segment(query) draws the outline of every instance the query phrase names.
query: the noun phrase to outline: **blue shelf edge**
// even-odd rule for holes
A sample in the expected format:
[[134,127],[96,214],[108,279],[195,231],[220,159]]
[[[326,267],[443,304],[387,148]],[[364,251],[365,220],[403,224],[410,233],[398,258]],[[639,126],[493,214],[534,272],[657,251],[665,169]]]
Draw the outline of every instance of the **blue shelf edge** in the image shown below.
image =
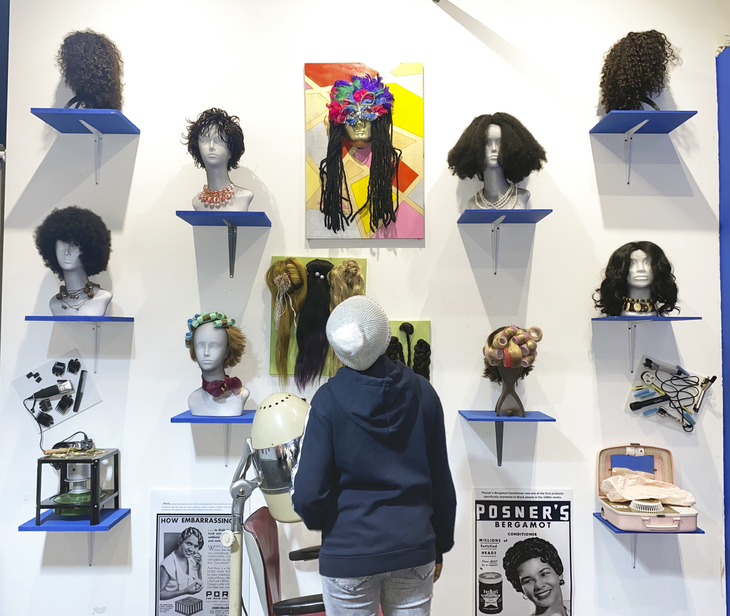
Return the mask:
[[176,215],[193,226],[226,226],[225,219],[237,226],[260,227],[272,227],[271,221],[264,211],[208,211],[186,210],[177,210]]
[[104,316],[100,317],[96,316],[37,316],[29,315],[25,317],[25,321],[44,322],[134,322],[134,317],[108,316]]
[[605,116],[590,130],[588,134],[624,134],[638,124],[645,120],[650,120],[643,126],[634,134],[668,134],[695,115],[698,111],[662,110],[658,111],[652,110],[615,110],[610,112]]
[[468,421],[512,422],[556,422],[556,419],[539,411],[526,411],[526,417],[512,416],[508,416],[504,415],[497,417],[495,410],[483,410],[479,411],[469,410],[459,410],[458,413]]
[[131,513],[131,509],[125,508],[118,509],[102,509],[100,513],[100,524],[91,526],[89,516],[81,516],[72,518],[55,514],[52,510],[48,510],[41,514],[41,524],[36,526],[34,517],[17,528],[22,532],[97,532],[108,531]]
[[131,135],[140,134],[140,129],[133,124],[121,111],[114,109],[77,109],[55,108],[30,108],[31,113],[61,133],[68,134],[92,134],[79,120],[83,120],[103,134],[127,134]]
[[188,410],[171,418],[171,423],[191,423],[224,424],[249,424],[253,422],[255,412],[249,412],[239,416],[200,416],[192,415],[192,411]]
[[696,530],[679,532],[669,531],[627,531],[619,529],[601,516],[600,512],[594,512],[593,516],[613,532],[616,534],[645,534],[652,535],[661,534],[682,535],[701,534],[705,534],[705,531],[698,527]]
[[505,218],[501,224],[533,224],[538,222],[554,211],[551,209],[520,209],[516,210],[484,209],[467,209],[462,213],[457,221],[457,224],[491,224],[503,215]]
[[603,321],[621,321],[625,322],[638,321],[682,321],[701,320],[703,317],[663,316],[607,316],[603,317],[595,317],[590,320],[598,322]]

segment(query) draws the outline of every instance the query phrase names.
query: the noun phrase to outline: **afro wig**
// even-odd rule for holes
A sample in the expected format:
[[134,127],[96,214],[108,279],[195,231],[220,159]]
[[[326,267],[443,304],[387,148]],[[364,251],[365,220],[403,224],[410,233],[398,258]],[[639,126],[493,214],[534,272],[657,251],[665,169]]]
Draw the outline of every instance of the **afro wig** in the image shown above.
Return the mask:
[[230,152],[227,168],[229,170],[237,168],[241,157],[245,151],[244,136],[237,116],[229,116],[226,111],[216,108],[212,108],[202,112],[194,122],[187,120],[188,128],[184,143],[194,160],[196,167],[204,168],[204,163],[201,156],[198,143],[199,137],[215,130],[224,142]]
[[464,131],[455,145],[448,154],[447,161],[452,173],[462,179],[477,177],[484,181],[483,171],[486,166],[485,152],[488,127],[493,124],[501,128],[501,143],[499,162],[507,180],[514,183],[520,182],[533,171],[539,171],[547,160],[545,150],[521,122],[509,114],[498,112],[496,113],[477,116]]
[[556,549],[550,542],[538,537],[531,537],[517,542],[506,551],[503,560],[503,567],[507,578],[517,592],[523,592],[518,569],[521,565],[529,560],[536,558],[551,567],[559,577],[563,574],[564,568],[562,561]]
[[640,249],[650,258],[653,277],[650,289],[652,299],[655,304],[657,314],[664,317],[673,311],[680,311],[676,306],[678,299],[678,290],[675,277],[672,271],[672,266],[662,249],[654,243],[647,241],[634,241],[626,244],[617,249],[611,256],[605,270],[605,277],[600,286],[595,292],[593,296],[595,307],[606,316],[620,316],[624,300],[628,293],[627,277],[631,263],[631,254]]
[[679,57],[664,34],[655,30],[640,32],[631,32],[613,45],[605,55],[600,84],[601,92],[601,103],[606,113],[615,110],[642,110],[642,103],[646,103],[658,110],[657,105],[648,97],[659,95],[666,85],[669,68],[680,63]]
[[112,41],[104,35],[90,30],[72,32],[66,36],[57,55],[57,63],[67,85],[74,91],[75,95],[66,105],[96,109],[114,109],[121,110],[123,101],[122,91],[123,63],[120,51]]
[[90,210],[74,206],[70,206],[62,209],[55,208],[35,230],[34,235],[36,247],[43,259],[46,266],[63,280],[63,272],[56,258],[56,242],[59,240],[79,247],[81,251],[80,260],[88,277],[106,270],[111,250],[111,233],[101,218]]

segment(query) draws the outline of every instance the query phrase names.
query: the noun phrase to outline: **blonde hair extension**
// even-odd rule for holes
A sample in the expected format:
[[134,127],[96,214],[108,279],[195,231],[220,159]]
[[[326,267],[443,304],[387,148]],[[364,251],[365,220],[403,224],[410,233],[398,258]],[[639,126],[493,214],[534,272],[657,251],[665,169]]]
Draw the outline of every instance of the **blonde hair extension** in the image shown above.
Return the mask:
[[330,287],[330,312],[338,305],[345,300],[353,296],[364,294],[364,280],[361,268],[358,262],[353,259],[345,259],[341,264],[333,268],[327,275],[328,280]]

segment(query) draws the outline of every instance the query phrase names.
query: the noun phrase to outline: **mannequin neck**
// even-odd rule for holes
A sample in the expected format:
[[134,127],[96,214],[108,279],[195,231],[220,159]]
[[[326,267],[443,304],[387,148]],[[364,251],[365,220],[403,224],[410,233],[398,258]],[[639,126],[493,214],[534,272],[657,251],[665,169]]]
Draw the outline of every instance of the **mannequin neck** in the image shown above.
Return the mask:
[[63,283],[66,287],[67,290],[74,291],[83,289],[89,279],[83,268],[79,268],[71,270],[67,270],[63,272]]
[[628,293],[627,297],[634,299],[651,299],[651,287],[640,287],[642,288],[633,287],[629,285],[628,288]]
[[218,167],[206,167],[207,185],[209,190],[214,191],[222,190],[232,183],[225,165]]
[[496,201],[503,196],[509,187],[509,184],[505,177],[503,169],[499,166],[493,167],[486,167],[484,171],[484,186],[483,191],[484,197],[490,201]]
[[210,370],[201,370],[202,377],[205,381],[210,382],[220,380],[224,380],[225,376],[224,369],[222,365],[218,367]]

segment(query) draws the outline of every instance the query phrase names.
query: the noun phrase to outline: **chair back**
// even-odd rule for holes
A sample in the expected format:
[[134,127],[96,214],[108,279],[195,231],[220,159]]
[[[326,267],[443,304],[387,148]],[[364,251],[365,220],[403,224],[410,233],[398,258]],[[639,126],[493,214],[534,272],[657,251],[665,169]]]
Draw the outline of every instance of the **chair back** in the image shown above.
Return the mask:
[[[268,616],[274,616],[273,605],[280,600],[280,567],[278,533],[277,525],[267,507],[262,507],[247,518],[243,526],[244,537],[251,566],[264,613]],[[264,606],[264,596],[267,600]]]

